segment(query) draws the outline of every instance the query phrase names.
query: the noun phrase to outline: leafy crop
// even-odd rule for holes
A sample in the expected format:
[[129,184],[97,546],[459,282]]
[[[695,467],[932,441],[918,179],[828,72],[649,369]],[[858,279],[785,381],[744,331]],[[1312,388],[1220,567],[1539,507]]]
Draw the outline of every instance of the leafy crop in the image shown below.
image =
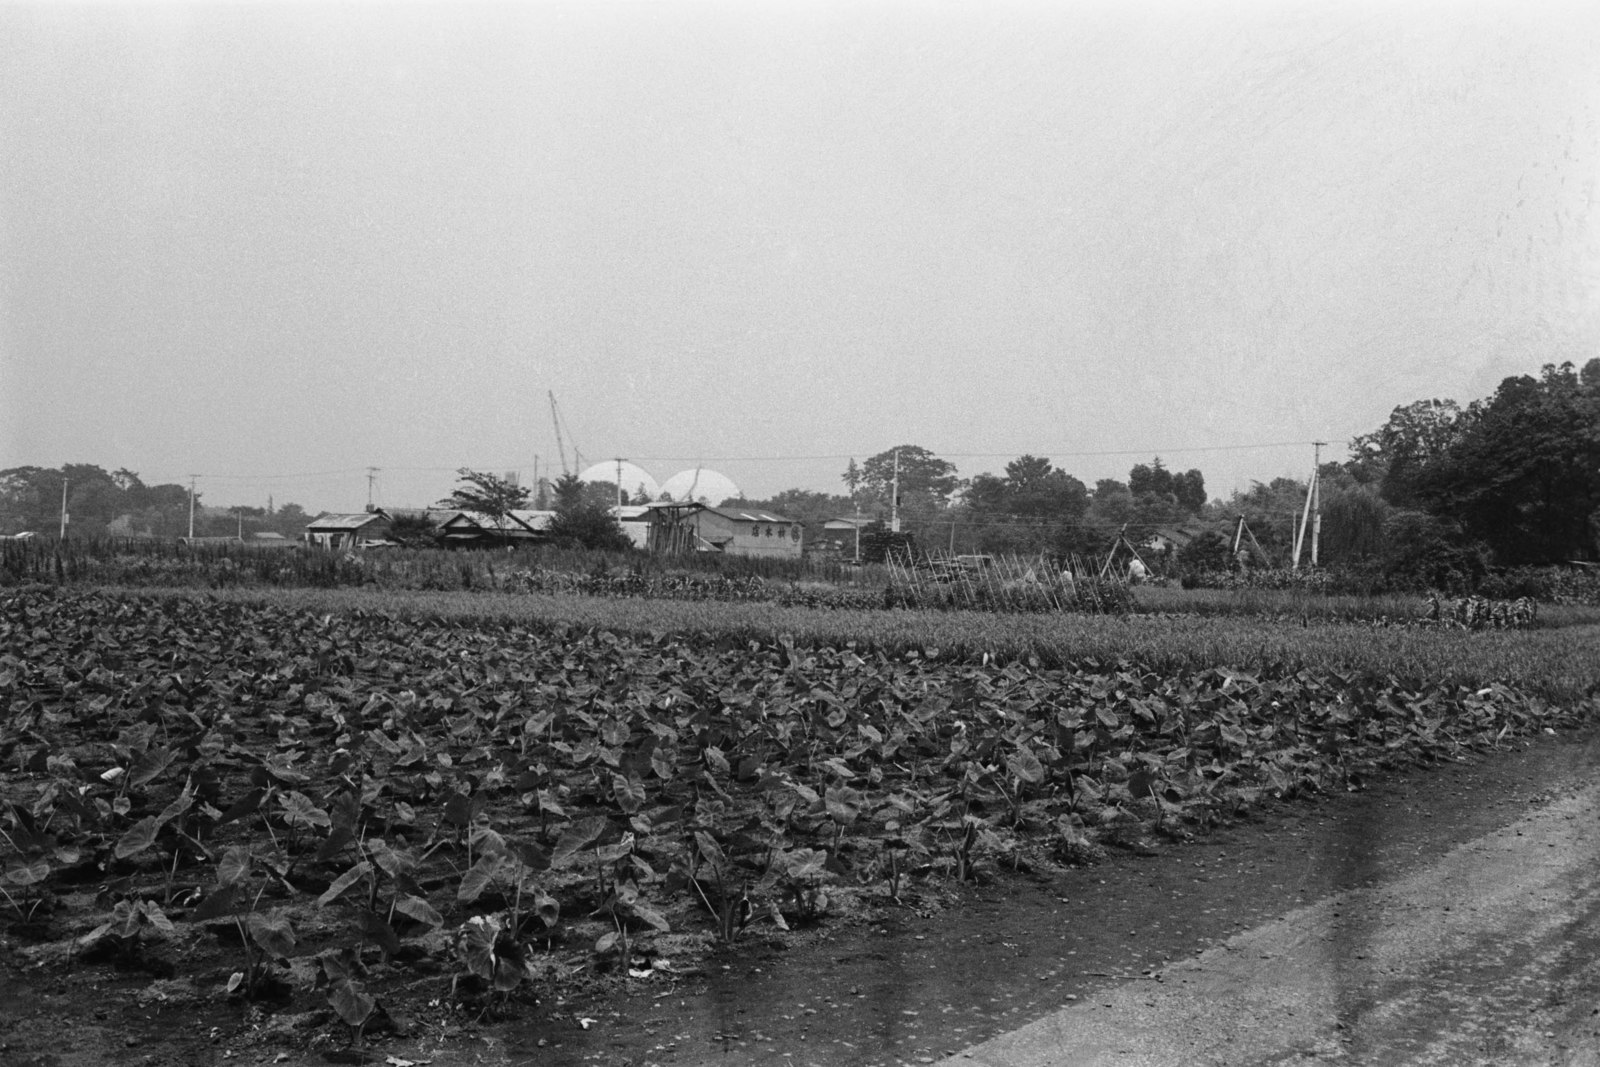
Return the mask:
[[[953,657],[930,650],[721,632],[625,632],[596,626],[288,608],[236,599],[30,591],[0,597],[0,697],[4,697],[5,883],[38,906],[84,880],[116,886],[111,915],[58,913],[67,934],[90,945],[115,939],[134,955],[172,929],[215,938],[238,953],[223,986],[239,998],[317,996],[359,1034],[384,1004],[385,982],[439,982],[461,997],[498,1005],[575,971],[624,975],[670,931],[732,944],[754,922],[778,928],[823,921],[846,901],[902,899],[933,886],[993,877],[1000,867],[1090,859],[1104,847],[1137,846],[1150,834],[1183,837],[1269,797],[1319,792],[1382,760],[1455,757],[1580,714],[1503,683],[1426,682],[1356,669],[1210,662],[1155,668],[1144,658]],[[1407,640],[1531,640],[1533,635],[1428,633]]]

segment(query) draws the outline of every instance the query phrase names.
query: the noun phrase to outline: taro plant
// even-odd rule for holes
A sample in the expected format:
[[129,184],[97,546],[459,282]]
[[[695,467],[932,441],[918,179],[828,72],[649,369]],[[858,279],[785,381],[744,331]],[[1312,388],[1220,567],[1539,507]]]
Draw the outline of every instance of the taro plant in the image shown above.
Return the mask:
[[[457,929],[453,943],[454,954],[468,975],[485,983],[491,991],[507,995],[513,991],[524,981],[532,981],[537,975],[525,945],[517,938],[514,928],[508,925],[506,913],[489,913],[472,916]],[[461,974],[452,979],[452,996],[456,995]]]
[[136,955],[146,936],[161,938],[171,937],[175,931],[172,921],[155,902],[142,899],[123,898],[114,905],[109,919],[78,939],[74,946],[80,950],[88,950],[103,942],[114,944],[120,954],[126,957]]
[[274,978],[279,968],[293,953],[298,941],[288,918],[280,913],[263,913],[255,910],[266,887],[265,880],[251,893],[255,862],[262,861],[269,871],[282,877],[281,871],[273,872],[269,862],[239,845],[226,850],[218,863],[218,886],[199,903],[189,917],[191,922],[204,922],[217,919],[231,920],[235,926],[244,956],[244,968],[230,976],[226,990],[231,994],[242,988],[247,999],[254,999],[264,979]]
[[[689,865],[686,878],[716,922],[716,937],[719,942],[730,945],[749,923],[755,911],[749,892],[749,878],[735,867],[714,837],[704,830],[695,830],[690,838],[688,847]],[[706,882],[699,875],[702,870],[710,875],[710,893]]]
[[620,969],[625,973],[631,968],[632,945],[629,934],[631,926],[647,926],[663,933],[670,932],[670,925],[662,915],[643,901],[637,886],[631,883],[619,883],[613,885],[599,911],[611,919],[614,929],[601,936],[594,947],[595,954],[603,958],[615,953],[618,957]]
[[328,1004],[354,1032],[354,1043],[360,1047],[364,1027],[375,1011],[378,1001],[365,990],[359,979],[365,972],[358,953],[347,949],[329,949],[315,956],[315,969],[314,990],[325,993]]
[[801,922],[814,922],[828,911],[830,901],[825,886],[836,877],[827,867],[828,855],[825,851],[807,848],[798,848],[774,855],[768,874],[762,880],[762,885],[773,885]]

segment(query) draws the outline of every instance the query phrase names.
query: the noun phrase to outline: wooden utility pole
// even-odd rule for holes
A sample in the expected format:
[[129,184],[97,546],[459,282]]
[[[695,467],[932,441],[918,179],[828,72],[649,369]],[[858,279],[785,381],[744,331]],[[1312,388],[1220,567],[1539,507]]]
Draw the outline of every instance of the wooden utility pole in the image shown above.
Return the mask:
[[191,474],[190,482],[189,503],[189,513],[188,536],[191,541],[194,536],[195,504],[195,482],[196,476]]
[[69,479],[64,476],[63,481],[60,521],[59,539],[65,541],[69,519],[67,508],[68,504],[68,493]]
[[894,463],[892,485],[891,514],[891,531],[897,535],[900,531],[900,521],[898,515],[899,493],[898,485],[899,471],[899,452],[897,448],[894,452]]
[[1311,533],[1310,561],[1312,566],[1317,566],[1320,529],[1320,449],[1326,442],[1314,442],[1315,454],[1313,471],[1308,486],[1303,512],[1294,543],[1292,569],[1298,571],[1308,529]]
[[1321,522],[1322,518],[1320,508],[1320,449],[1326,442],[1316,441],[1314,445],[1315,453],[1314,466],[1312,536],[1310,560],[1313,567],[1319,566],[1319,547]]
[[623,486],[623,481],[622,464],[626,461],[618,456],[615,460],[617,473],[617,505],[620,509],[625,503],[625,498]]
[[376,475],[380,469],[369,465],[367,468],[367,477],[368,487],[366,510],[370,514],[374,509],[373,489]]

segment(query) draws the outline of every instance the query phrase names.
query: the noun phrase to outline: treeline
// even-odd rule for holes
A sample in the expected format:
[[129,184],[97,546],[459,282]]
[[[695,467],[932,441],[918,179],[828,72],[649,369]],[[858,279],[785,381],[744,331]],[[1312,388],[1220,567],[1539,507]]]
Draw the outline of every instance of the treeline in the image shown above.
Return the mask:
[[[873,456],[858,465],[853,459],[842,477],[848,492],[839,495],[793,488],[766,499],[727,502],[769,510],[806,524],[808,544],[821,540],[826,521],[857,516],[873,524],[863,529],[863,557],[876,560],[889,545],[908,542],[919,548],[960,553],[1090,555],[1107,550],[1125,525],[1130,539],[1146,540],[1163,527],[1195,522],[1208,514],[1204,476],[1199,470],[1170,472],[1158,457],[1130,469],[1128,480],[1101,479],[1092,487],[1043,458],[1024,454],[1006,465],[1002,474],[981,473],[968,480],[957,477],[955,465],[918,445],[900,445]],[[885,527],[897,511],[905,537],[892,538]]]
[[1426,399],[1394,409],[1385,425],[1354,440],[1348,462],[1324,465],[1322,557],[1329,564],[1378,574],[1414,572],[1420,585],[1471,585],[1491,569],[1600,559],[1600,359],[1591,359],[1579,370],[1571,363],[1545,365],[1538,376],[1506,377],[1492,396],[1462,406],[1451,400]]
[[[24,466],[0,470],[0,533],[10,535],[27,532],[54,537],[61,532],[64,499],[68,538],[175,538],[189,534],[191,500],[188,487],[176,484],[146,485],[135,471],[122,468],[109,472],[94,464],[66,464],[59,468]],[[270,532],[297,539],[311,518],[298,504],[287,503],[279,507],[208,507],[197,492],[194,503],[194,532],[196,536],[227,536]]]

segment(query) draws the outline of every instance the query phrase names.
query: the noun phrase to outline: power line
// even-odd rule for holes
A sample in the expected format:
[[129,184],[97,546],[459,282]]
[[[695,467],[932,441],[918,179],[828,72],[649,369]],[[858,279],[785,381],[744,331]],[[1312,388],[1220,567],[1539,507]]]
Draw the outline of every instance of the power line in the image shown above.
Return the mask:
[[[1158,456],[1314,446],[1317,442],[1305,440],[1099,450],[1061,449],[1014,450],[987,452],[930,452],[940,459],[995,459],[1034,455],[1044,458],[1084,458],[1122,456]],[[647,455],[636,457],[635,462],[681,463],[704,466],[715,463],[772,463],[842,461],[878,454],[862,451],[804,455],[692,456]],[[277,481],[368,474],[372,468],[361,466],[316,471],[280,474],[198,473],[189,477],[215,481]],[[383,469],[392,473],[451,473],[464,469],[482,470],[509,469],[514,463],[504,461],[495,463],[412,466],[386,465]]]

